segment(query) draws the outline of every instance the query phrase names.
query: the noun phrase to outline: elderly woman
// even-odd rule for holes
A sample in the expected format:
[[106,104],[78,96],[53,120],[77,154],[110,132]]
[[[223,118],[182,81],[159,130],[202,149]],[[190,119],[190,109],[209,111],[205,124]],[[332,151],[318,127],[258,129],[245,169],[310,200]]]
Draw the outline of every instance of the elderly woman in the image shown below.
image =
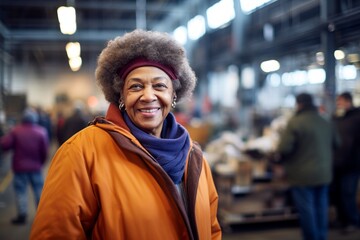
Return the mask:
[[216,216],[217,212],[218,196],[212,180],[211,172],[198,145],[191,140],[187,131],[175,119],[171,111],[177,102],[190,96],[195,86],[196,78],[187,61],[184,49],[174,40],[164,33],[136,30],[110,41],[99,57],[96,78],[110,104],[105,118],[96,118],[92,124],[72,137],[60,147],[53,159],[46,180],[43,192],[31,232],[31,239],[172,239],[221,239],[221,230]]

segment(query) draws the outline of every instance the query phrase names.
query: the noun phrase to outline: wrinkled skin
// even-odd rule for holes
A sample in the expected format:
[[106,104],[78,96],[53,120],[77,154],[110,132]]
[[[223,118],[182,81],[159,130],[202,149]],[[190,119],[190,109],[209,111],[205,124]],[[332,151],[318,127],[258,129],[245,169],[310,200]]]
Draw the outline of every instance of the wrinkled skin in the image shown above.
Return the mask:
[[145,66],[134,69],[126,77],[123,92],[123,101],[128,115],[134,124],[145,132],[155,136],[160,137],[161,132],[164,120],[171,110],[171,105],[175,96],[172,80],[169,77],[165,72],[158,68],[150,66]]

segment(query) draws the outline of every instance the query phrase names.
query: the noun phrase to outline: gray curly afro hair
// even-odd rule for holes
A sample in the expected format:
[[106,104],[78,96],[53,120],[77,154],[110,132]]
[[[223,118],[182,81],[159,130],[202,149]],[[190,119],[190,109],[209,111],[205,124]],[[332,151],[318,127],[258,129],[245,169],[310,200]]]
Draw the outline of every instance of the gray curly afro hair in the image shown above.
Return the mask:
[[170,67],[174,70],[177,80],[172,80],[178,101],[191,97],[196,84],[196,77],[187,60],[184,48],[166,33],[151,31],[139,30],[135,30],[108,42],[107,47],[103,50],[98,58],[97,66],[95,74],[97,82],[100,86],[104,94],[107,101],[117,104],[122,97],[122,91],[124,84],[124,79],[120,79],[118,72],[131,61],[138,58],[144,58]]

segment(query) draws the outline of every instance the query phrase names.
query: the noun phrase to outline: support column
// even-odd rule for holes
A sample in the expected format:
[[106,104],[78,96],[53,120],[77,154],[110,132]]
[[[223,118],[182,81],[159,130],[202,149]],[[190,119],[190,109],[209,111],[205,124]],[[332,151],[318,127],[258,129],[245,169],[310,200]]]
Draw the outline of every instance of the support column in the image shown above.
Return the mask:
[[324,29],[321,34],[321,43],[324,54],[325,62],[324,69],[326,73],[326,78],[324,86],[324,93],[325,98],[324,101],[325,106],[329,113],[332,113],[335,109],[336,85],[336,74],[335,70],[336,66],[336,61],[334,56],[334,52],[336,49],[335,30],[335,26],[329,22],[329,17],[335,15],[335,1],[321,0],[320,4],[321,10],[321,18],[324,23],[327,23],[327,28]]

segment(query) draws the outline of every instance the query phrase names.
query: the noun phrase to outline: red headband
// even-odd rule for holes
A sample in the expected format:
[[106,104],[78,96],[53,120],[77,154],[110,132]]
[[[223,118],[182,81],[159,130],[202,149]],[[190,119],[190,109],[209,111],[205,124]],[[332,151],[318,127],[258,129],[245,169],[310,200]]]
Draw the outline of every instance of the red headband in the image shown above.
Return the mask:
[[160,69],[166,73],[170,78],[172,80],[173,80],[177,79],[176,75],[171,67],[165,65],[149,60],[142,58],[137,58],[131,61],[122,68],[119,72],[120,77],[121,79],[125,79],[130,72],[137,68],[145,66],[151,66],[156,67]]

